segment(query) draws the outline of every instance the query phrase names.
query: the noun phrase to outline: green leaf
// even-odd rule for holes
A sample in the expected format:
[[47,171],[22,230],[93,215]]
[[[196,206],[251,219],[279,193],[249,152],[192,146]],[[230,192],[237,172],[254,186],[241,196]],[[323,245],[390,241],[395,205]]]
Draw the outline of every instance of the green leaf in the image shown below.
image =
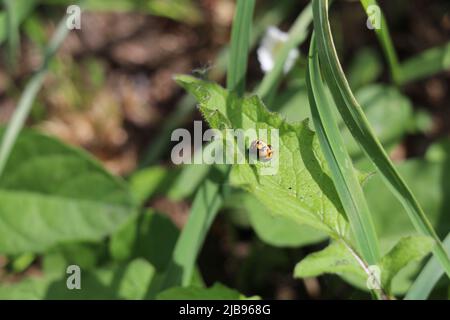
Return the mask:
[[153,166],[148,168],[139,170],[133,173],[129,178],[129,182],[131,191],[137,203],[144,204],[146,200],[157,194],[161,194],[166,190],[167,185],[171,183],[173,179],[174,173],[179,173],[175,170],[169,171],[166,167],[162,166]]
[[370,84],[379,78],[382,72],[382,64],[375,50],[368,47],[365,47],[358,51],[355,56],[352,60],[348,70],[348,78],[350,86],[355,90]]
[[363,283],[367,277],[363,270],[349,250],[345,246],[343,243],[338,241],[339,242],[334,242],[321,251],[310,254],[296,265],[294,271],[294,277],[298,278],[315,277],[325,273],[330,273],[340,275],[349,275],[357,278],[359,283]]
[[[405,296],[405,300],[423,300],[427,299],[429,295],[439,280],[444,275],[444,271],[435,256],[431,258],[424,267]],[[444,240],[444,245],[448,253],[450,254],[450,232]]]
[[266,243],[276,247],[299,247],[319,242],[324,240],[328,237],[323,233],[303,224],[298,224],[296,220],[289,217],[283,217],[272,212],[268,207],[263,205],[256,197],[249,193],[241,191],[226,201],[235,204],[238,215],[247,214],[249,219],[250,224],[260,239]]
[[[395,87],[381,84],[372,84],[359,88],[355,93],[355,97],[361,104],[370,124],[374,129],[376,136],[385,147],[391,147],[397,144],[404,135],[409,131],[414,120],[414,115],[411,101]],[[310,117],[309,103],[307,95],[306,84],[301,80],[282,92],[277,98],[278,108],[273,110],[279,111],[289,122],[301,121]],[[361,149],[344,123],[337,111],[335,115],[347,149],[353,159],[360,159],[363,155]]]
[[[298,278],[315,277],[326,273],[338,275],[351,284],[363,290],[368,290],[366,283],[368,279],[368,274],[367,265],[362,265],[343,242],[339,241],[331,243],[328,247],[320,251],[310,254],[296,265],[294,272],[294,277]],[[422,259],[426,254],[430,252],[433,242],[429,237],[419,236],[411,236],[400,239],[397,243],[387,254],[383,256],[378,264],[381,271],[381,287],[390,293],[391,282],[401,269],[405,268],[410,263]]]
[[121,180],[110,175],[96,162],[83,152],[67,146],[56,140],[30,131],[24,131],[19,137],[12,151],[3,176],[0,180],[0,252],[5,253],[42,252],[61,242],[86,240],[97,241],[116,230],[119,225],[136,211],[127,187]]
[[[372,16],[376,19],[379,18],[380,20],[380,24],[379,28],[374,29],[377,37],[381,45],[388,62],[391,74],[392,79],[396,82],[398,82],[401,76],[401,69],[399,65],[398,58],[394,47],[393,42],[390,36],[389,29],[383,13],[380,8],[376,0],[359,0],[366,11],[369,17]],[[378,8],[380,14],[379,16],[375,13],[370,10],[372,8]]]
[[348,224],[342,213],[342,208],[331,180],[324,165],[325,161],[314,134],[308,127],[307,123],[290,124],[284,121],[279,115],[269,112],[257,96],[253,96],[240,99],[214,83],[207,82],[188,76],[177,76],[177,82],[196,97],[200,104],[200,110],[212,128],[223,129],[227,127],[237,129],[279,129],[279,149],[275,151],[277,155],[279,166],[277,174],[273,175],[259,175],[264,168],[264,164],[260,163],[251,166],[247,163],[233,166],[230,179],[233,184],[244,188],[253,193],[262,204],[270,208],[273,212],[281,217],[288,217],[300,224],[306,224],[325,232],[335,238],[348,238]]
[[229,288],[219,283],[215,283],[212,287],[208,288],[202,288],[190,286],[191,287],[174,287],[164,291],[157,295],[157,300],[246,300],[248,299],[237,291]]
[[381,274],[381,279],[382,285],[389,293],[392,280],[398,272],[406,266],[409,262],[420,260],[431,251],[433,244],[433,238],[422,236],[412,236],[400,239],[398,243],[382,258],[379,264],[382,271]]
[[[11,3],[11,9],[14,14],[13,18],[17,28],[22,21],[26,18],[35,6],[37,1],[33,0],[16,0]],[[7,14],[4,12],[0,12],[0,26],[2,26],[0,29],[0,45],[4,42],[7,37],[9,30],[5,28],[7,20]]]
[[356,171],[353,166],[352,161],[348,153],[345,149],[345,145],[340,133],[334,114],[333,100],[329,98],[321,76],[315,38],[314,34],[311,42],[307,76],[307,81],[310,105],[312,117],[322,150],[331,169],[331,174],[333,181],[346,213],[352,229],[358,252],[367,263],[372,264],[376,263],[380,257],[378,240],[375,231],[370,211],[363,193]]
[[[362,106],[365,114],[369,123],[373,129],[374,133],[384,147],[389,147],[398,144],[403,137],[408,132],[410,125],[413,120],[413,109],[411,101],[395,87],[379,84],[372,84],[364,87],[356,91],[355,96]],[[353,137],[349,130],[341,120],[340,124],[344,139],[347,149],[352,156],[357,157],[363,156],[361,149]]]
[[[124,12],[133,11],[158,16],[166,17],[175,20],[181,21],[185,23],[196,24],[202,20],[202,15],[199,9],[193,0],[142,0],[137,1],[123,0],[110,0],[106,2],[102,0],[83,0],[83,4],[86,10],[93,11],[119,12]],[[39,0],[48,5],[60,5],[66,7],[74,3],[69,0]]]
[[319,52],[321,65],[323,70],[325,79],[343,119],[354,137],[380,173],[384,177],[386,184],[402,203],[407,211],[409,217],[418,231],[423,235],[430,236],[435,240],[436,244],[433,249],[433,253],[438,256],[448,276],[450,276],[450,260],[444,249],[442,244],[435,232],[418,202],[392,163],[380,142],[376,137],[361,107],[353,95],[339,61],[333,42],[330,25],[328,19],[328,1],[324,0],[314,0],[313,4],[314,26]]
[[[417,195],[417,199],[427,213],[431,223],[435,227],[438,234],[442,237],[446,235],[450,229],[450,218],[447,213],[450,208],[449,201],[447,200],[450,196],[450,190],[444,182],[450,180],[450,173],[447,167],[446,163],[437,163],[422,159],[411,159],[396,165],[396,168],[408,184],[413,192]],[[384,247],[388,246],[392,246],[399,237],[416,234],[415,228],[405,213],[404,215],[405,210],[397,199],[390,190],[384,187],[384,182],[381,176],[376,174],[369,179],[365,185],[364,191],[370,207],[373,213],[375,224]]]
[[[450,189],[445,181],[450,181],[449,164],[435,158],[431,161],[424,159],[411,159],[396,165],[397,169],[416,196],[418,201],[426,212],[429,219],[440,237],[444,237],[450,229],[450,217],[447,213],[450,209]],[[364,191],[373,215],[375,225],[379,235],[381,248],[386,250],[392,247],[400,237],[404,237],[412,235],[417,235],[417,231],[405,213],[401,204],[389,189],[385,188],[385,184],[380,175],[376,174],[369,179],[365,185]],[[411,285],[412,281],[420,269],[420,264],[413,262],[401,271],[392,283],[392,294],[404,294]],[[433,145],[428,151],[433,153],[437,146]]]
[[441,46],[432,48],[420,53],[413,57],[408,59],[401,64],[401,74],[400,83],[405,84],[409,82],[421,79],[446,70],[450,70],[450,42],[448,42]]
[[110,250],[112,257],[118,260],[124,260],[136,258],[144,258],[150,262],[158,271],[163,271],[167,266],[170,260],[179,232],[178,230],[168,218],[160,214],[154,213],[151,211],[146,211],[139,215],[131,217],[131,219],[121,226],[121,228],[111,237],[110,246]]
[[190,284],[195,267],[196,260],[208,231],[223,201],[221,191],[221,186],[215,181],[207,179],[199,188],[194,199],[189,219],[178,239],[172,254],[172,258],[163,277],[159,290],[164,290],[173,286],[181,285],[186,286]]
[[66,18],[63,18],[60,22],[50,41],[44,51],[44,59],[42,64],[35,74],[31,78],[27,84],[14,112],[7,126],[6,131],[2,136],[0,147],[0,176],[2,175],[9,156],[16,140],[30,112],[34,100],[42,85],[48,70],[49,63],[70,30],[66,27]]
[[253,19],[253,12],[255,4],[255,0],[238,0],[232,27],[231,43],[230,45],[231,49],[230,58],[228,62],[227,75],[227,88],[239,95],[243,95],[245,91],[245,79],[247,68],[247,63],[249,51],[251,35],[251,28]]
[[40,299],[63,300],[90,299],[141,299],[145,298],[155,272],[153,266],[143,259],[136,259],[127,264],[123,264],[106,267],[93,271],[85,271],[81,268],[81,290],[74,289],[68,290],[66,282],[68,275],[49,275],[39,278],[28,278],[16,284],[0,284],[0,299],[10,300],[21,299]]
[[[96,268],[100,263],[108,258],[107,248],[105,242],[87,242],[81,241],[79,242],[67,242],[54,246],[46,252],[45,257],[51,259],[55,259],[64,261],[64,265],[60,267],[59,262],[56,262],[53,271],[63,272],[68,265],[75,264],[84,270]],[[51,269],[54,266],[47,266]]]
[[18,273],[25,271],[37,257],[34,254],[30,253],[24,253],[16,257],[14,257],[11,265],[13,272]]

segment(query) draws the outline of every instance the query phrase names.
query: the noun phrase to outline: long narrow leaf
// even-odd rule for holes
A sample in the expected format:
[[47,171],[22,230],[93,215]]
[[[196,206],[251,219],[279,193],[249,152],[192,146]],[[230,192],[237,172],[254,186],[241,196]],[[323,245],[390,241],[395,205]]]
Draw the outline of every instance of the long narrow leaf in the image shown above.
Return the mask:
[[403,84],[429,76],[442,71],[450,69],[450,41],[444,45],[426,50],[405,61],[401,65],[401,76],[399,80],[400,84]]
[[[405,300],[423,300],[427,299],[429,295],[437,283],[444,273],[444,271],[438,260],[435,256],[432,256],[420,273],[408,291],[405,297]],[[450,254],[450,232],[444,240],[444,245],[446,249],[448,254]]]
[[7,35],[8,49],[8,54],[9,66],[11,70],[14,70],[17,64],[17,56],[20,52],[18,49],[20,40],[19,27],[18,15],[16,13],[13,0],[3,0],[3,5],[5,9],[6,13],[6,28],[8,36]]
[[290,51],[300,45],[308,36],[308,28],[312,21],[312,9],[310,4],[308,4],[297,18],[289,32],[289,37],[287,42],[283,44],[283,45],[276,57],[276,60],[273,69],[265,75],[256,92],[256,94],[268,104],[270,104],[270,100],[277,88],[283,74],[284,65]]
[[326,81],[331,90],[336,105],[341,113],[342,117],[353,136],[376,167],[383,177],[387,185],[394,193],[405,208],[411,221],[415,227],[420,233],[433,238],[437,242],[432,251],[438,258],[447,274],[450,276],[450,260],[442,244],[418,202],[402,178],[397,171],[383,148],[373,132],[367,119],[361,107],[356,100],[351,90],[341,66],[334,46],[330,27],[328,19],[328,0],[313,0],[314,29],[316,33],[316,37],[319,51],[319,55]]
[[202,246],[207,233],[223,201],[218,183],[206,180],[201,186],[197,192],[193,203],[191,212],[188,221],[178,239],[173,253],[172,260],[168,268],[162,285],[159,289],[160,291],[173,286],[186,286],[190,284],[195,265],[196,259]]
[[313,38],[311,44],[307,75],[307,80],[308,92],[312,117],[321,147],[331,171],[333,181],[349,221],[360,253],[365,261],[371,265],[376,264],[380,257],[379,247],[372,219],[365,198],[350,157],[347,152],[332,110],[332,100],[329,99],[321,78],[317,52],[314,37]]
[[255,2],[255,0],[238,0],[236,11],[232,28],[231,43],[231,54],[228,62],[227,81],[227,90],[234,91],[239,95],[243,95],[245,91],[245,79],[247,68],[247,64],[249,48],[251,36],[251,31],[252,19]]
[[48,66],[49,62],[54,55],[61,44],[64,40],[69,31],[66,25],[66,18],[63,18],[56,30],[45,51],[44,61],[41,67],[28,83],[18,103],[15,111],[8,125],[0,146],[0,177],[1,175],[15,141],[27,118],[35,98],[43,83],[46,74],[48,70]]
[[389,29],[382,11],[376,0],[360,0],[362,5],[369,15],[368,9],[369,11],[372,7],[377,9],[380,15],[375,17],[380,19],[380,23],[379,28],[374,29],[377,37],[382,47],[384,53],[387,59],[390,69],[391,75],[395,83],[399,82],[401,74],[401,71],[397,55],[390,34]]

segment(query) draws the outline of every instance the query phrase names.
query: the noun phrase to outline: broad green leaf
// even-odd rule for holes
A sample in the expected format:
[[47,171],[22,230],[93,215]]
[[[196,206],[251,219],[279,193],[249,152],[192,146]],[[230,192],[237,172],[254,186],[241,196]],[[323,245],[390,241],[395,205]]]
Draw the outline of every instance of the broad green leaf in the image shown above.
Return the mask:
[[422,236],[412,236],[400,239],[398,243],[382,258],[379,264],[382,271],[381,276],[382,287],[386,289],[389,293],[391,285],[391,282],[395,275],[410,262],[420,260],[431,251],[433,244],[433,238]]
[[272,212],[268,207],[263,205],[256,197],[249,193],[241,191],[226,201],[235,204],[234,209],[238,210],[237,215],[247,214],[251,226],[255,231],[258,237],[264,242],[273,246],[280,247],[299,247],[319,242],[324,240],[328,237],[323,233],[303,224],[299,224],[293,219],[289,217],[283,217]]
[[19,137],[13,149],[3,175],[0,180],[0,253],[42,252],[59,243],[70,241],[97,241],[116,230],[119,225],[136,211],[127,186],[119,179],[106,172],[102,167],[83,152],[68,146],[52,138],[29,131],[25,131]]
[[133,173],[129,178],[130,189],[137,203],[143,204],[146,200],[150,199],[154,195],[163,193],[168,186],[172,181],[176,173],[179,173],[176,170],[170,171],[166,168],[162,166],[154,166],[139,170]]
[[64,268],[69,265],[75,264],[84,270],[93,269],[97,267],[102,262],[109,258],[106,244],[103,240],[102,242],[66,242],[55,246],[48,250],[45,255],[46,258],[52,257],[54,259],[61,259],[65,262],[62,270],[61,267],[57,262],[54,267],[55,269],[59,268],[58,271],[63,272]]
[[158,271],[164,270],[167,266],[170,260],[179,232],[178,230],[167,217],[150,211],[146,211],[139,215],[131,217],[131,219],[121,226],[121,228],[111,237],[110,246],[109,246],[111,254],[116,260],[124,260],[132,258],[144,258],[150,262]]
[[[435,227],[438,234],[443,237],[447,234],[450,229],[450,217],[448,213],[450,209],[450,202],[447,200],[450,196],[450,190],[446,181],[450,181],[450,172],[445,162],[433,162],[422,159],[412,159],[396,165],[396,167],[411,189],[417,196],[419,202],[427,212],[431,223]],[[384,247],[388,246],[392,246],[399,237],[415,234],[416,231],[412,223],[404,213],[404,209],[401,204],[392,193],[388,189],[384,188],[384,183],[382,179],[379,175],[374,175],[366,183],[364,189],[366,197],[374,216],[374,221]]]
[[236,129],[279,129],[279,149],[275,150],[279,165],[278,172],[273,175],[259,175],[264,168],[264,164],[258,163],[254,165],[244,164],[234,165],[230,177],[232,184],[243,187],[255,195],[260,202],[281,217],[288,217],[300,224],[307,224],[329,234],[335,238],[348,238],[348,224],[342,213],[342,208],[331,180],[327,173],[323,156],[320,152],[319,146],[314,134],[308,127],[307,122],[292,124],[285,122],[279,115],[269,112],[259,98],[255,96],[239,99],[216,84],[199,80],[189,76],[177,76],[176,81],[196,97],[200,104],[200,109],[210,126],[217,129],[231,128]]
[[212,287],[208,288],[202,288],[190,286],[191,287],[174,287],[166,290],[157,295],[157,300],[247,300],[247,298],[234,289],[231,289],[219,283],[215,283]]
[[[349,249],[341,241],[331,243],[328,247],[320,251],[310,254],[296,265],[294,272],[294,277],[298,278],[313,277],[321,275],[326,273],[338,275],[351,284],[363,290],[368,290],[366,283],[368,279],[368,274]],[[397,274],[410,263],[421,259],[430,252],[433,242],[431,238],[422,236],[411,236],[400,239],[394,247],[386,254],[381,259],[377,265],[380,269],[381,281],[382,288],[388,291],[386,293],[397,292],[390,290],[391,283]]]
[[[361,104],[369,122],[373,129],[376,136],[384,147],[389,147],[397,144],[400,140],[407,132],[413,120],[412,104],[408,98],[404,95],[395,87],[379,84],[373,84],[362,88],[356,91],[355,97]],[[352,135],[341,119],[340,123],[341,131],[349,153],[354,157],[360,157],[363,155],[360,148],[353,138]]]
[[323,250],[310,254],[296,265],[294,271],[294,277],[299,278],[314,277],[326,273],[330,273],[340,275],[349,275],[356,278],[358,283],[364,283],[367,277],[360,265],[359,266],[355,258],[344,244],[338,241],[332,243]]
[[443,71],[450,69],[450,42],[444,43],[444,45],[428,49],[401,63],[401,74],[400,83],[403,84],[424,78]]
[[88,299],[141,299],[145,298],[155,272],[153,266],[143,259],[136,259],[129,263],[100,268],[94,271],[85,271],[81,268],[81,290],[74,289],[68,290],[66,281],[68,274],[49,275],[38,278],[28,278],[18,283],[12,284],[0,284],[0,299],[52,299],[65,300]]

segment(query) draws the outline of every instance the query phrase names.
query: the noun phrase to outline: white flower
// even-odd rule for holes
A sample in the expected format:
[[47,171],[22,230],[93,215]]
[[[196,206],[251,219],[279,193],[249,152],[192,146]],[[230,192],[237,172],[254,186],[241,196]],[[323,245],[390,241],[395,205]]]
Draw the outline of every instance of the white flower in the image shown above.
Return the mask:
[[[278,29],[277,27],[272,26],[267,29],[265,34],[257,51],[257,56],[259,61],[261,65],[261,69],[266,73],[273,69],[275,64],[275,60],[276,56],[284,43],[288,40],[288,34]],[[284,65],[284,72],[285,74],[290,71],[299,55],[299,52],[297,48],[293,48],[289,53]]]

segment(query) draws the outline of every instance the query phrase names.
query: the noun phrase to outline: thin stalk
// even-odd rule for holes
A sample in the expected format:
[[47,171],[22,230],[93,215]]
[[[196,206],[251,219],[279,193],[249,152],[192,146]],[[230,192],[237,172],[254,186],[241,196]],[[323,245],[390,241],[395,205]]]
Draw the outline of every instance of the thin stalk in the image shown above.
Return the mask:
[[380,18],[380,28],[374,29],[377,37],[382,47],[384,53],[388,62],[391,74],[392,79],[395,83],[399,83],[401,78],[401,69],[397,55],[393,43],[386,20],[382,11],[376,0],[360,0],[360,2],[364,8],[366,12],[369,15],[368,9],[372,8],[376,8],[380,14],[376,18]]
[[284,43],[276,57],[275,65],[271,71],[266,74],[257,89],[256,94],[269,105],[277,89],[279,83],[283,75],[284,65],[290,51],[304,42],[308,35],[308,29],[312,21],[312,11],[311,4],[308,4],[297,18],[289,31],[289,37],[286,43]]

